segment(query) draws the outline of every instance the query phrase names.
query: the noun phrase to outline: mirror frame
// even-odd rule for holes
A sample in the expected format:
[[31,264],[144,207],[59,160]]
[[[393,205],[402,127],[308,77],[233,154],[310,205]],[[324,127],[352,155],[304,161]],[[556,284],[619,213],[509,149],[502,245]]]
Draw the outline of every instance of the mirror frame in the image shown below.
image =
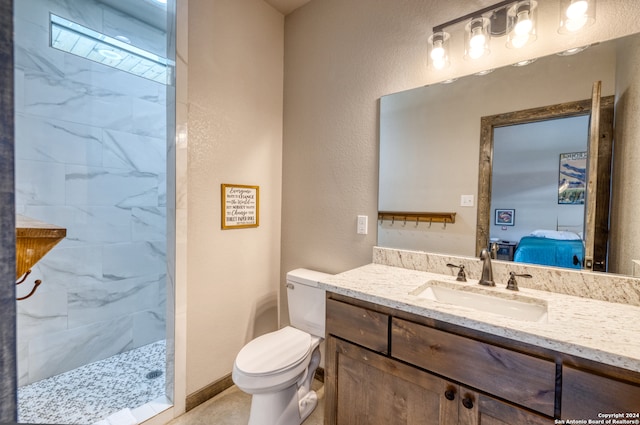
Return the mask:
[[[530,123],[557,118],[565,118],[586,115],[591,112],[592,104],[591,98],[583,100],[505,113],[489,116],[481,117],[478,187],[478,199],[476,233],[476,255],[479,256],[482,249],[488,247],[490,233],[492,180],[494,128],[505,126]],[[606,96],[601,99],[601,109],[613,116],[614,96]]]

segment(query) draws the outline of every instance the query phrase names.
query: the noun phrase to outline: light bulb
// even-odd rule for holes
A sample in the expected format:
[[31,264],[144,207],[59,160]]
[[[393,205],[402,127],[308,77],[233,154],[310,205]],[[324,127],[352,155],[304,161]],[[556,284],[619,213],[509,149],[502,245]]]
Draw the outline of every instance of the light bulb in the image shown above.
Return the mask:
[[486,42],[486,37],[482,31],[481,27],[473,30],[473,34],[470,39],[469,44],[472,49],[483,49]]
[[561,4],[562,9],[561,14],[560,26],[558,30],[559,33],[574,33],[595,22],[596,3],[595,0],[563,0]]
[[515,34],[519,36],[526,35],[530,33],[533,27],[533,23],[531,19],[528,11],[523,11],[517,14],[517,22],[514,28]]
[[565,23],[565,27],[567,31],[572,32],[578,31],[579,30],[583,27],[585,26],[588,21],[588,17],[587,15],[583,15],[579,17],[574,19],[567,19]]
[[433,35],[428,40],[431,47],[430,56],[432,66],[436,69],[442,69],[448,66],[449,62],[448,53],[448,44],[449,34],[443,31],[438,31],[433,33]]
[[512,47],[516,48],[520,48],[526,45],[530,37],[528,33],[523,33],[525,34],[517,34],[513,37],[511,38],[510,42]]
[[430,55],[434,62],[439,60],[443,60],[445,53],[444,47],[442,45],[442,41],[434,41],[433,48]]
[[485,50],[483,45],[482,45],[478,47],[471,46],[471,47],[468,52],[469,57],[473,59],[477,59],[483,56]]
[[533,0],[524,0],[518,2],[507,10],[507,26],[508,30],[507,47],[516,49],[521,48],[536,40],[536,21],[537,1]]
[[489,53],[488,48],[488,43],[490,39],[490,22],[488,18],[479,17],[471,20],[465,27],[466,38],[465,49],[465,58],[477,59]]
[[566,15],[569,20],[577,20],[585,17],[585,15],[588,9],[588,2],[585,0],[578,0],[573,2],[568,6],[566,11]]
[[446,60],[443,59],[445,58],[440,58],[438,59],[433,59],[433,67],[436,69],[443,69],[446,65]]

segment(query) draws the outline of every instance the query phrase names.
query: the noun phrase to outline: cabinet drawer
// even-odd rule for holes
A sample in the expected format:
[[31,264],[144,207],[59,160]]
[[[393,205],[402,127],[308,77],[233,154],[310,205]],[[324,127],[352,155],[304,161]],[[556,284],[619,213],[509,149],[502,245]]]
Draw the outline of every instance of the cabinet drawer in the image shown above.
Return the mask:
[[389,316],[364,308],[356,306],[339,301],[328,299],[326,305],[326,321],[327,333],[350,341],[362,346],[381,353],[388,354],[388,344]]
[[[562,385],[561,418],[566,419],[603,419],[597,415],[603,413],[633,413],[640,414],[640,384],[634,384],[620,381],[569,367],[563,365],[562,374]],[[635,420],[640,419],[640,417],[627,418]],[[624,415],[621,419],[627,419]]]
[[541,359],[410,322],[393,317],[391,335],[391,356],[397,358],[446,377],[550,416],[554,415],[556,366],[554,362]]

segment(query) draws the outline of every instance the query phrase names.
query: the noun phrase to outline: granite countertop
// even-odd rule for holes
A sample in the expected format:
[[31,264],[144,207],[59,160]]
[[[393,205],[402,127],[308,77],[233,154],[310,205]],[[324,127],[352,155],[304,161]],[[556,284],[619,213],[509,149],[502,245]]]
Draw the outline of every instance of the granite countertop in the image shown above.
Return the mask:
[[[469,279],[466,283],[456,282],[454,276],[433,273],[377,264],[370,264],[365,266],[332,276],[320,282],[320,286],[328,291],[480,331],[614,366],[640,372],[640,307],[526,288],[521,288],[519,292],[506,290],[503,285],[488,287],[478,285],[476,280]],[[534,298],[548,304],[548,316],[546,321],[536,322],[513,319],[499,315],[422,298],[412,294],[431,280],[443,281],[448,285],[465,285],[467,290],[483,292],[487,291],[504,298]]]

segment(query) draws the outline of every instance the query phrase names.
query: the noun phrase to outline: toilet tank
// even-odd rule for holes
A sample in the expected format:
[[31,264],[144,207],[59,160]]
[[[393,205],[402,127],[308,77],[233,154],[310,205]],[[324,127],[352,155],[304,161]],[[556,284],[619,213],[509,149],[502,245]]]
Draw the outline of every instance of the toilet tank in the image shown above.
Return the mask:
[[326,291],[318,287],[318,282],[332,275],[329,274],[300,268],[287,273],[286,278],[286,283],[290,324],[294,327],[319,337],[325,338],[325,307],[326,303],[325,298]]

